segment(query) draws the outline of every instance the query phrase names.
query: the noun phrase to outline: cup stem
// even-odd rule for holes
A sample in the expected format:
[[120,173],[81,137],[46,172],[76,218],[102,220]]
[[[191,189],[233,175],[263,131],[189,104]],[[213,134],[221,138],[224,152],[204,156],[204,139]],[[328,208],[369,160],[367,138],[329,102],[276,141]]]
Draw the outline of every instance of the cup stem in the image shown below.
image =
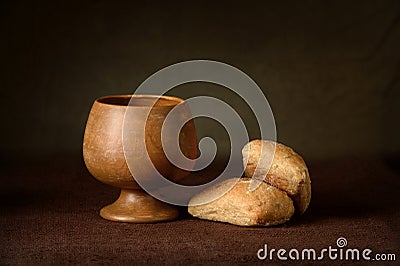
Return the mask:
[[172,206],[158,200],[152,197],[142,190],[140,189],[122,189],[119,198],[113,203],[102,208],[100,212],[100,216],[105,219],[114,221],[138,223],[149,223],[167,221],[176,219],[179,214],[178,210]]

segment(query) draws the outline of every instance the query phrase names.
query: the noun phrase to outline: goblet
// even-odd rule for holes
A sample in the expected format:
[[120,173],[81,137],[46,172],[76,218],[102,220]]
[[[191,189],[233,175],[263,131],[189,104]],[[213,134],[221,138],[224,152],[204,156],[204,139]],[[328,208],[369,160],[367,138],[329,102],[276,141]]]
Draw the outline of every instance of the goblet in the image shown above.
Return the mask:
[[[184,100],[176,97],[149,95],[118,95],[101,97],[95,101],[90,112],[86,126],[83,144],[83,155],[86,166],[91,174],[101,182],[122,189],[119,198],[113,203],[100,209],[100,216],[109,220],[125,222],[145,223],[165,221],[176,219],[179,213],[176,208],[154,198],[145,192],[136,181],[128,167],[124,151],[128,150],[130,154],[135,154],[136,165],[141,165],[141,160],[145,160],[139,143],[145,143],[146,151],[155,169],[170,181],[176,182],[188,175],[190,171],[180,169],[170,162],[163,151],[161,136],[162,127],[166,117],[175,106],[185,104]],[[183,127],[179,135],[179,143],[182,153],[190,159],[195,159],[198,153],[195,129],[193,120],[189,120]],[[123,135],[123,131],[132,132],[132,141],[122,141],[127,135]],[[185,112],[185,116],[191,115],[188,107],[180,108],[181,112]],[[142,180],[153,176],[141,176]],[[130,119],[129,123],[124,123],[124,119]],[[138,132],[144,129],[144,134]],[[125,116],[127,110],[130,115]],[[145,139],[136,139],[140,136]],[[142,171],[145,175],[147,171]]]

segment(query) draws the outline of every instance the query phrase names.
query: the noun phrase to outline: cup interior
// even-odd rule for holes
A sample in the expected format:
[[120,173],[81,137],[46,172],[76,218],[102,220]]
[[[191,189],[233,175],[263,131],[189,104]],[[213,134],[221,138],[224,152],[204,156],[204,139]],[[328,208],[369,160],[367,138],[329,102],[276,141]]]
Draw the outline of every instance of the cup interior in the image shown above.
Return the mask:
[[145,95],[117,95],[115,96],[108,96],[102,97],[96,100],[98,102],[104,104],[120,106],[145,107],[161,107],[174,106],[184,101],[182,99],[175,97],[167,96]]

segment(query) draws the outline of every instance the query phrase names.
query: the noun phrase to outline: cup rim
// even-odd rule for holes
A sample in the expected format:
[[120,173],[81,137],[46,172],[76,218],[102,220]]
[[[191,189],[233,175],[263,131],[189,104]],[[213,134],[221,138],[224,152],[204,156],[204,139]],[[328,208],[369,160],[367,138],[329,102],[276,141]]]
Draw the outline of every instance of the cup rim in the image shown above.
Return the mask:
[[[184,102],[184,99],[174,96],[163,95],[145,94],[118,94],[116,95],[108,95],[100,97],[95,100],[95,103],[109,106],[127,108],[125,107],[144,108],[150,108],[148,107],[157,108],[161,108],[172,107]],[[128,104],[132,97],[133,98],[139,98],[162,99],[166,100],[171,103],[170,104],[160,105],[137,105],[121,104],[117,104],[108,102],[104,102],[104,100],[108,99],[112,99],[112,98],[116,99],[121,98],[129,98]]]

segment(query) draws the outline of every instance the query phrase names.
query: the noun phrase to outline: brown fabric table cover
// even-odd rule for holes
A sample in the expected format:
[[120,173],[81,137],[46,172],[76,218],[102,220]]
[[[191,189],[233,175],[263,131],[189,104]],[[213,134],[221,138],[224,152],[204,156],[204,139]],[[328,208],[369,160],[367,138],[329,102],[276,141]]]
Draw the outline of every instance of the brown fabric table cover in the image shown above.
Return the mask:
[[[177,221],[155,224],[133,224],[112,222],[100,218],[98,214],[100,208],[116,199],[119,191],[92,178],[86,169],[81,158],[71,158],[66,156],[26,163],[28,160],[2,162],[0,202],[1,206],[0,264],[86,264],[90,263],[113,264],[186,264],[190,263],[205,264],[252,264],[272,261],[258,261],[257,252],[266,242],[269,248],[278,248],[292,249],[313,248],[317,250],[331,246],[336,247],[336,238],[345,237],[348,242],[347,248],[370,248],[375,253],[395,253],[397,261],[390,263],[395,266],[400,260],[400,225],[399,191],[400,187],[399,161],[350,159],[316,163],[309,163],[313,191],[311,204],[305,215],[295,218],[285,225],[267,228],[244,228],[227,224],[200,220],[190,217],[182,207],[182,216]],[[351,264],[355,261],[332,261],[326,258],[323,263],[336,264]],[[273,263],[281,263],[275,256]],[[301,263],[301,261],[288,261],[288,263]]]

